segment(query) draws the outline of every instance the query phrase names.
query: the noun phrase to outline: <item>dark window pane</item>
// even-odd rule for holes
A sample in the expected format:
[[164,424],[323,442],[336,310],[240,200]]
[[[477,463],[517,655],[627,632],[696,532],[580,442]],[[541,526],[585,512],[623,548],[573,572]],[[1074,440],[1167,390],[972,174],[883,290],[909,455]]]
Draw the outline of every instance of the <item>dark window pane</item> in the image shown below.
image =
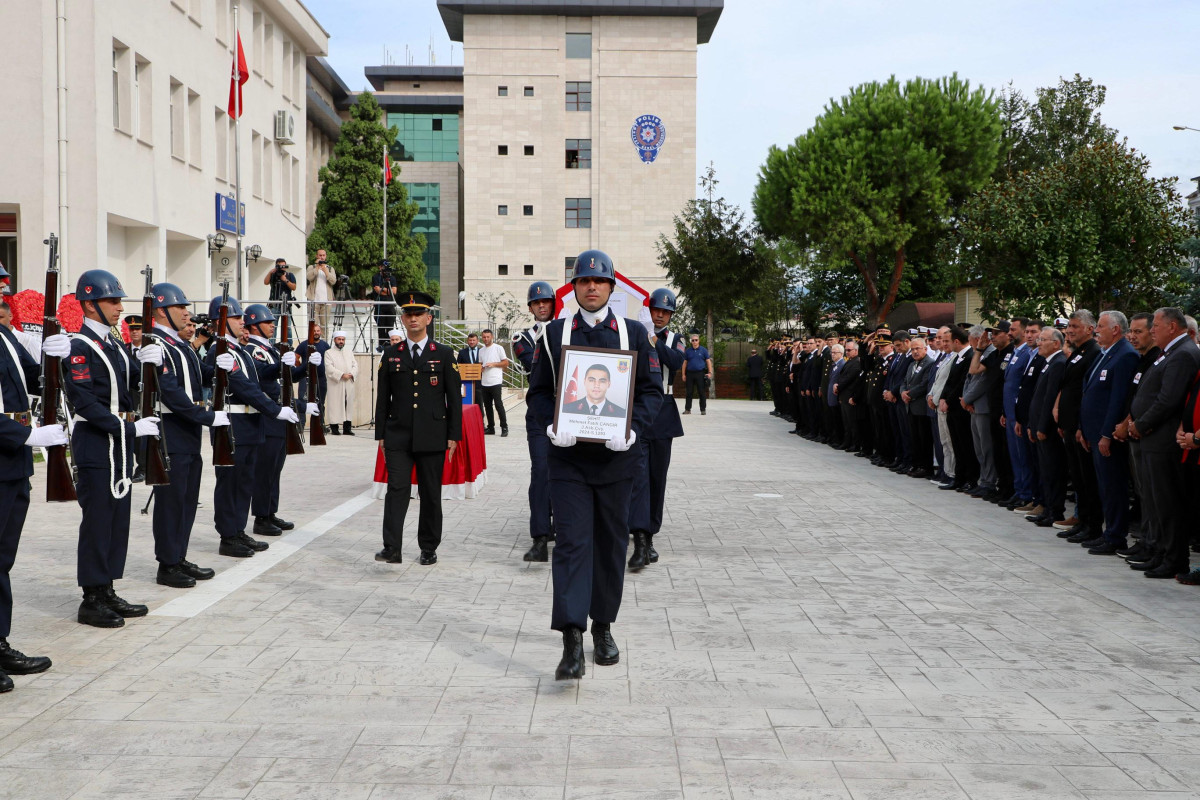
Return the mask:
[[524,96],[529,97],[534,97],[534,86],[524,86]]
[[534,156],[534,145],[525,145],[524,148],[524,155],[529,156]]
[[523,205],[523,216],[533,216],[534,212],[534,207],[531,205]]
[[527,264],[523,266],[524,275],[529,276],[533,275],[534,271],[533,269],[533,265]]
[[504,156],[508,155],[508,145],[498,145],[497,150],[499,156]]
[[502,216],[508,214],[508,209],[507,205],[497,205],[497,213]]
[[498,265],[498,274],[505,277],[508,273],[508,267],[506,264]]
[[566,33],[566,45],[565,49],[567,58],[591,58],[592,50],[590,33]]
[[498,87],[498,96],[504,97],[508,95],[508,87],[503,85]]

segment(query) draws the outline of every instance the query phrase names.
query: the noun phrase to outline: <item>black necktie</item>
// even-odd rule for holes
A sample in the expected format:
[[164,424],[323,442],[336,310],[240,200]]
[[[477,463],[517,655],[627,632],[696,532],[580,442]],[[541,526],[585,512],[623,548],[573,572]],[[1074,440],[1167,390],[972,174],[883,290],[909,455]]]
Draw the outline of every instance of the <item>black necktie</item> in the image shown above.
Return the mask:
[[412,347],[411,356],[414,363],[415,363],[419,355],[419,344],[413,343]]
[[598,415],[598,406],[592,404],[591,409],[591,415]]

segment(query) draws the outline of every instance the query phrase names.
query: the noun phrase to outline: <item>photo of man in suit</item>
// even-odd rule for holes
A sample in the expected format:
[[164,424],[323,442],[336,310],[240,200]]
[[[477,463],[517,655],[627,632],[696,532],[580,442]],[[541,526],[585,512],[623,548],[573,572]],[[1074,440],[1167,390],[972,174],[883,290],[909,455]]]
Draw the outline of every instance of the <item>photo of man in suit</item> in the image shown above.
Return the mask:
[[611,374],[607,367],[599,363],[588,366],[584,377],[585,397],[572,403],[565,403],[561,411],[568,413],[623,418],[627,415],[625,409],[607,400],[606,396],[611,384]]

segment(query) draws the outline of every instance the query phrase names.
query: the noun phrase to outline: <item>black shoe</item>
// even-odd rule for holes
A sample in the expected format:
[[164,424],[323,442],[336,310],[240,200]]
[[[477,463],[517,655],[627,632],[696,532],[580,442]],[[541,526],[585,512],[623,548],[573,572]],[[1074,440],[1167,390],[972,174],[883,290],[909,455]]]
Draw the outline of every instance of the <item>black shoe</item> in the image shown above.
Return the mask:
[[77,620],[82,624],[104,628],[116,628],[124,625],[124,618],[107,605],[101,590],[106,587],[83,587],[83,599],[78,611]]
[[581,679],[585,673],[585,662],[583,650],[582,635],[583,631],[577,628],[567,628],[563,633],[564,650],[562,658],[555,672],[555,680]]
[[1105,539],[1101,536],[1096,536],[1080,543],[1080,546],[1086,549],[1090,549],[1100,547],[1105,544]]
[[37,656],[35,657],[27,656],[11,647],[6,638],[0,638],[0,674],[19,675],[37,674],[45,671],[51,667],[52,663],[49,658]]
[[940,484],[936,487],[940,490],[954,490],[958,488],[958,485],[951,480]]
[[1048,528],[1052,527],[1053,523],[1060,520],[1054,518],[1052,515],[1047,515],[1036,522],[1035,525],[1042,528]]
[[159,563],[156,579],[157,584],[175,588],[193,588],[196,584],[195,579],[186,574],[182,569],[180,564],[168,565]]
[[402,556],[401,551],[392,549],[385,546],[382,550],[377,553],[374,557],[376,561],[388,563],[402,563]]
[[490,427],[485,429],[484,433],[486,434],[484,435],[495,435],[495,431],[494,427]]
[[917,468],[910,472],[909,477],[916,479],[925,479],[929,478],[931,474],[930,470],[923,468]]
[[1168,564],[1164,564],[1156,568],[1144,571],[1144,577],[1148,578],[1157,579],[1175,578],[1178,575],[1185,574],[1189,571],[1185,568],[1182,570]]
[[111,583],[102,589],[102,596],[109,608],[124,618],[142,617],[148,615],[148,607],[140,604],[132,604],[117,595]]
[[282,528],[274,524],[269,517],[258,516],[254,518],[253,533],[260,536],[279,536],[283,532]]
[[341,435],[341,431],[335,426],[331,426],[329,433],[332,435]]
[[634,542],[634,550],[628,561],[628,566],[629,570],[635,572],[639,571],[645,567],[647,562],[646,557],[646,534],[641,531],[637,531],[632,534]]
[[700,415],[706,415],[706,411],[705,409],[701,409],[700,413],[702,414]]
[[218,551],[220,555],[237,558],[246,558],[251,557],[255,554],[255,550],[243,543],[237,535],[231,537],[223,538],[221,540]]
[[343,435],[350,436],[356,436],[352,429],[349,422],[347,421],[344,426],[343,431]]
[[654,534],[647,534],[646,538],[647,558],[646,557],[647,563],[652,564],[659,562],[659,555],[653,545],[653,538]]
[[179,563],[180,569],[187,575],[197,580],[208,580],[213,578],[216,574],[214,570],[210,568],[201,567],[185,559]]
[[1070,536],[1066,537],[1066,541],[1072,543],[1080,544],[1096,537],[1090,529],[1086,528]]
[[236,534],[235,538],[247,547],[251,549],[255,552],[261,552],[269,549],[269,544],[255,539],[249,536],[243,531]]
[[549,537],[534,537],[530,548],[523,556],[523,560],[527,562],[548,562],[548,547]]
[[7,674],[0,672],[0,694],[10,692],[14,690],[14,684]]
[[1144,562],[1130,562],[1130,569],[1137,571],[1149,571],[1160,568],[1163,565],[1161,559],[1156,556],[1152,560]]
[[966,482],[962,483],[958,489],[959,492],[968,494],[976,490],[977,486],[974,482]]
[[1142,560],[1140,557],[1144,555],[1149,555],[1148,549],[1144,548],[1140,541],[1133,545],[1118,551],[1117,554],[1129,560]]
[[501,431],[501,437],[507,437],[509,434],[509,430],[507,426],[502,426]]
[[426,551],[422,550],[419,562],[420,565],[432,565],[437,563],[437,554],[433,551]]
[[609,623],[599,623],[592,621],[592,635],[594,647],[594,660],[596,665],[601,666],[616,665],[619,661],[619,651],[611,634]]
[[294,523],[280,518],[277,515],[273,514],[265,518],[285,532],[286,531],[296,528]]
[[1092,555],[1116,555],[1121,548],[1119,545],[1112,543],[1105,543],[1089,549],[1088,553]]

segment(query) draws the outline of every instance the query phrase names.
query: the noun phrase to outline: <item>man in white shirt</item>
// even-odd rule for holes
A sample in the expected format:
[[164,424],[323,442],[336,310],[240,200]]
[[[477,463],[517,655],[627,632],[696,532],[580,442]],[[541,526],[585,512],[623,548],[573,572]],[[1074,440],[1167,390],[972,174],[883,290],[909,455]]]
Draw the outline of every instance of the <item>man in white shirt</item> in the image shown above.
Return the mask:
[[509,431],[502,395],[503,370],[508,367],[509,361],[503,348],[494,342],[493,333],[489,328],[481,332],[483,346],[479,354],[479,360],[483,367],[480,390],[488,422],[485,433],[495,435],[493,407],[500,420],[501,435],[506,437]]
[[323,330],[328,329],[329,321],[329,302],[332,296],[332,290],[336,277],[335,269],[327,263],[327,253],[325,249],[319,249],[316,254],[316,259],[314,264],[308,266],[306,271],[307,287],[307,299],[313,302],[313,314]]

